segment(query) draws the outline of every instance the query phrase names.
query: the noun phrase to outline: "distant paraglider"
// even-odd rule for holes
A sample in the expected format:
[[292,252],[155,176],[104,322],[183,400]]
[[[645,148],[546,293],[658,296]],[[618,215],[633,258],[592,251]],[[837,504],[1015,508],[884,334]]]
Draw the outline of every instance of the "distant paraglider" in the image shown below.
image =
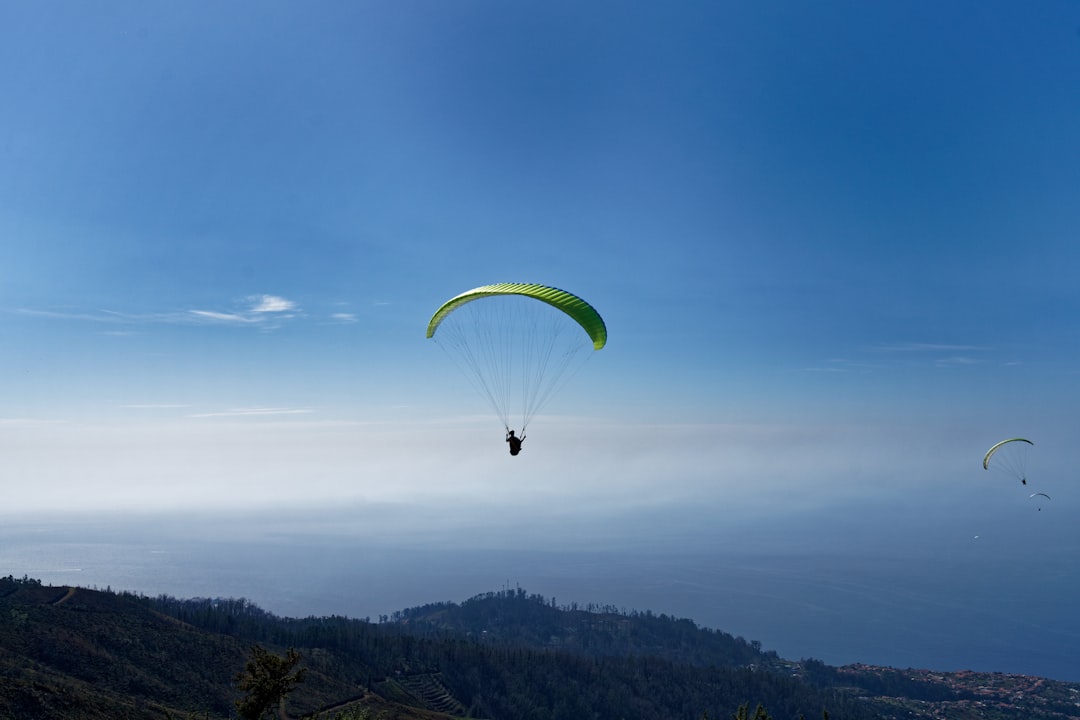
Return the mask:
[[[1038,496],[1046,498],[1048,500],[1050,500],[1050,496],[1045,493],[1039,492],[1030,494],[1029,498],[1035,498]],[[1041,500],[1040,505],[1036,508],[1041,512]]]
[[987,470],[994,469],[1020,481],[1022,485],[1027,485],[1027,455],[1029,447],[1033,446],[1033,442],[1024,438],[1010,438],[997,443],[988,450],[983,459],[983,467]]

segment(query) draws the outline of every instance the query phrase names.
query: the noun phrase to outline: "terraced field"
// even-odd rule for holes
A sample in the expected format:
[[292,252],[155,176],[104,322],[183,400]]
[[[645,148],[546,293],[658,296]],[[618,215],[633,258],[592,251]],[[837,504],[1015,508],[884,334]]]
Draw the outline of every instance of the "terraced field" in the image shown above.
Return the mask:
[[[389,697],[397,697],[403,701],[407,701],[433,711],[464,717],[468,709],[455,698],[443,682],[439,673],[427,673],[422,674],[405,675],[386,680],[383,684],[384,694]],[[408,698],[400,698],[401,694],[405,694]]]

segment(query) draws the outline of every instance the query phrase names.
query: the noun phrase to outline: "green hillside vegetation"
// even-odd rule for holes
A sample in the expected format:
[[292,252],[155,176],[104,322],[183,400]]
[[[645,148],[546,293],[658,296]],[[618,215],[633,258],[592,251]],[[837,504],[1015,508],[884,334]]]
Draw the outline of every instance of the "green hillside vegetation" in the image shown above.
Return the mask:
[[612,606],[593,605],[558,607],[554,601],[519,590],[483,594],[461,603],[438,603],[401,611],[391,616],[388,620],[408,627],[412,634],[436,636],[440,633],[463,635],[487,642],[526,647],[544,647],[593,657],[648,656],[691,665],[772,668],[789,668],[790,664],[782,662],[775,652],[763,652],[759,642],[750,642],[723,632],[700,627],[693,621],[645,611],[622,611]]
[[[128,718],[132,720],[194,717],[211,719],[236,717],[234,702],[242,696],[232,682],[250,654],[252,643],[240,637],[203,630],[150,608],[144,597],[83,589],[47,587],[33,580],[8,578],[0,578],[0,718],[38,719],[79,718],[86,720]],[[364,700],[366,695],[360,687],[309,669],[305,682],[290,696],[289,711],[297,715],[332,706],[348,707],[347,700]],[[407,720],[446,720],[446,716],[400,708],[372,696],[366,704],[378,708],[386,717]],[[321,652],[315,648],[304,652],[304,665],[310,667]]]
[[[1018,705],[995,704],[962,685],[888,669],[861,667],[833,668],[814,660],[787,661],[753,643],[679,619],[647,612],[621,612],[609,607],[558,607],[555,602],[520,590],[484,594],[460,604],[444,603],[400,611],[377,622],[339,617],[279,618],[242,599],[180,599],[81,589],[46,587],[31,579],[0,579],[0,718],[132,718],[235,718],[241,693],[235,682],[256,645],[283,656],[292,647],[300,654],[303,679],[287,697],[288,717],[363,718],[394,720],[447,720],[466,717],[493,720],[678,720],[722,719],[761,705],[772,720],[893,718],[933,717],[945,706],[965,711],[937,716],[984,718],[1079,717],[1069,713],[1069,684],[1039,681],[1040,700]],[[900,694],[884,698],[869,687]]]
[[321,649],[312,666],[328,676],[354,681],[386,696],[404,676],[436,676],[467,716],[506,720],[602,718],[676,718],[725,717],[742,703],[762,704],[777,718],[819,717],[827,709],[833,717],[868,718],[876,716],[843,692],[820,689],[791,676],[793,665],[731,636],[696,627],[692,622],[648,614],[562,609],[543,598],[520,590],[486,594],[460,605],[448,603],[398,612],[377,624],[339,617],[295,619],[277,618],[245,601],[148,599],[149,606],[200,628],[270,644]]

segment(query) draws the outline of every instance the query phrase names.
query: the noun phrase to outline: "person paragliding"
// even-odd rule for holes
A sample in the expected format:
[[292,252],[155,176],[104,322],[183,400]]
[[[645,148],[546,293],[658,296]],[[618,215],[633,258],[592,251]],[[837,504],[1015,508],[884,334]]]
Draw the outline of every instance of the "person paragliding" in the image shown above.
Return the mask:
[[1022,485],[1027,485],[1027,451],[1034,443],[1030,440],[1018,437],[1004,440],[993,445],[986,453],[983,459],[983,467],[987,470],[997,470],[1012,478],[1020,480]]
[[[558,288],[530,283],[498,283],[474,288],[449,299],[439,307],[429,321],[426,335],[447,352],[477,391],[486,399],[506,431],[505,439],[511,455],[519,455],[528,425],[535,415],[569,380],[591,355],[606,346],[607,328],[597,310],[580,297]],[[510,429],[511,425],[520,428],[520,435]]]
[[526,436],[523,434],[520,438],[516,436],[514,430],[508,430],[506,437],[506,441],[509,445],[509,451],[512,456],[515,456],[519,454]]

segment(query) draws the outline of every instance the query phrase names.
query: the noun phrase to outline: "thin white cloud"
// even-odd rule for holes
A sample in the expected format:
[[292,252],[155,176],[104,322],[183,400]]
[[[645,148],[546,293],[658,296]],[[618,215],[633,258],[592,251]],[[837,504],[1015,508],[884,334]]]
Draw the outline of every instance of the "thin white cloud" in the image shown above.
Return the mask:
[[17,314],[61,320],[74,320],[98,322],[123,322],[127,319],[119,314],[106,311],[99,311],[98,313],[86,312],[41,310],[29,308],[18,308],[13,311]]
[[0,417],[0,426],[15,427],[34,427],[39,426],[68,424],[71,421],[59,419],[19,418],[8,418]]
[[961,367],[983,364],[984,360],[970,353],[979,353],[991,349],[983,346],[959,344],[916,342],[899,342],[897,343],[884,343],[864,348],[860,351],[873,362],[859,361],[847,358],[835,358],[824,361],[819,365],[803,367],[802,372],[829,373],[854,372],[868,373],[902,365],[908,366]]
[[334,323],[341,324],[349,324],[357,322],[357,318],[355,314],[351,313],[340,312],[331,314],[331,319]]
[[804,372],[831,373],[848,373],[852,372],[865,373],[871,372],[877,367],[874,365],[854,361],[844,358],[838,358],[825,361],[824,365],[810,366],[800,368]]
[[198,317],[214,321],[238,323],[248,324],[258,322],[258,320],[252,317],[233,313],[225,313],[213,311],[191,310],[190,313]]
[[[155,324],[160,323],[175,324],[210,323],[248,325],[256,325],[265,329],[277,328],[280,321],[297,317],[300,310],[295,302],[277,295],[259,294],[244,298],[244,307],[232,310],[191,309],[184,311],[156,313],[132,313],[103,309],[95,312],[81,311],[57,311],[28,308],[18,308],[13,312],[24,315],[61,320],[70,320],[120,324]],[[110,334],[123,334],[131,331],[115,331]]]
[[209,310],[193,310],[189,311],[191,315],[200,319],[213,322],[258,325],[265,329],[276,328],[281,320],[296,318],[298,306],[295,302],[279,296],[264,294],[248,296],[245,300],[247,304],[246,308],[229,312]]
[[936,368],[951,368],[966,367],[981,364],[982,360],[969,354],[988,350],[984,347],[973,345],[932,343],[901,343],[880,346],[878,351],[881,352],[906,355],[910,357],[925,357],[925,362],[931,362]]
[[105,309],[99,311],[103,314],[98,319],[116,322],[137,323],[170,322],[176,322],[183,319],[183,313],[127,313]]
[[936,364],[940,367],[946,367],[967,366],[979,364],[983,361],[975,358],[964,356],[952,356],[950,357],[941,358],[936,361]]
[[278,296],[268,295],[263,295],[252,296],[248,299],[254,303],[251,312],[256,313],[276,313],[293,311],[297,308],[294,302]]
[[198,412],[188,416],[190,418],[258,418],[283,415],[308,415],[312,410],[308,408],[232,408],[228,410],[219,410],[215,412]]
[[904,343],[884,344],[871,348],[871,352],[892,353],[918,353],[975,351],[985,350],[985,347],[972,345],[906,342]]

